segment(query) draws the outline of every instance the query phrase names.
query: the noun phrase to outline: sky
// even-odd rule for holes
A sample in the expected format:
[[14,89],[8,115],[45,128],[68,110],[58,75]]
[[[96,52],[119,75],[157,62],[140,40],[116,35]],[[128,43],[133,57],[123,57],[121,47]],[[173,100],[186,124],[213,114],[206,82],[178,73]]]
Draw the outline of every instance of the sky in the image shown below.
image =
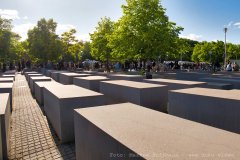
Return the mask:
[[[38,20],[44,17],[47,19],[52,18],[58,23],[57,34],[60,34],[73,28],[77,29],[77,38],[85,41],[89,39],[89,34],[94,31],[97,24],[103,16],[109,17],[116,22],[122,15],[121,5],[126,3],[125,0],[0,0],[0,16],[13,19],[13,31],[18,33],[22,37],[22,41],[27,38],[27,31],[35,26]],[[240,44],[240,0],[162,0],[161,3],[166,10],[166,14],[169,18],[169,20],[184,28],[184,31],[179,35],[182,37],[199,41],[215,41],[220,40],[224,41],[224,33],[223,28],[228,26],[227,41],[236,44]]]

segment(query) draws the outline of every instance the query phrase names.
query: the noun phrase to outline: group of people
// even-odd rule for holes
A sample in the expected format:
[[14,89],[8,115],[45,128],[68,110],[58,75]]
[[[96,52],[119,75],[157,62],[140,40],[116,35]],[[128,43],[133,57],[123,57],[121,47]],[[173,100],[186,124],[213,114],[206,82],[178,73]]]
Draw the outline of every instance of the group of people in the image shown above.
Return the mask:
[[227,67],[226,65],[226,70],[229,71],[238,71],[239,69],[239,67],[237,63],[235,62],[231,63],[233,62],[228,62]]

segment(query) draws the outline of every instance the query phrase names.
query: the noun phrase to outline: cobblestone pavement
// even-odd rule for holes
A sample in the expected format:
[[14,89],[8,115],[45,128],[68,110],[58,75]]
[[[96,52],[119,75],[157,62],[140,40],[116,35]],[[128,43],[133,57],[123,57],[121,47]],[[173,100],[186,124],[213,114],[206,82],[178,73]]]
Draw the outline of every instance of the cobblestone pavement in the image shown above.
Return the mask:
[[47,119],[41,109],[41,108],[33,97],[28,86],[28,83],[23,75],[17,74],[14,84],[13,91],[13,110],[11,118],[11,127],[10,144],[9,159],[48,159],[46,160],[54,159],[58,159],[75,160],[75,147],[74,143],[68,144],[61,144],[54,131],[47,121]]

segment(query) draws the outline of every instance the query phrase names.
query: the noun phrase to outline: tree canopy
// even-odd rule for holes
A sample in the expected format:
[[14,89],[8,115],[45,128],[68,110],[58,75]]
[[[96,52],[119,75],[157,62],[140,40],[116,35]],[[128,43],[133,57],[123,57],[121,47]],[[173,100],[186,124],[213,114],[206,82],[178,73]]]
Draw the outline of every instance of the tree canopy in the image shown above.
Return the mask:
[[115,25],[113,34],[109,38],[110,44],[108,45],[112,48],[114,57],[117,57],[121,59],[145,59],[156,58],[169,52],[175,48],[178,35],[183,28],[176,26],[176,23],[170,22],[168,18],[165,14],[165,10],[161,5],[159,0],[126,0],[127,4],[122,6],[123,11],[123,15],[120,19]]
[[13,61],[18,59],[19,58],[18,49],[20,47],[21,43],[19,42],[20,38],[20,36],[15,33],[12,32],[12,27],[11,20],[5,19],[0,17],[0,60],[3,61],[9,61],[9,60]]
[[52,20],[54,19],[51,19],[47,20],[43,18],[38,21],[37,26],[36,26],[31,30],[28,31],[28,40],[29,54],[33,56],[32,58],[33,58],[38,61],[38,60],[43,61],[45,62],[49,60],[52,61],[56,61],[61,53],[62,51],[62,47],[60,39],[56,33],[56,31],[57,23]]
[[96,29],[93,34],[90,34],[91,40],[92,41],[91,46],[91,53],[93,57],[100,60],[105,61],[112,58],[111,56],[112,48],[111,48],[108,46],[109,42],[108,36],[109,37],[113,32],[114,21],[113,23],[110,18],[105,17],[103,18],[102,18],[100,22],[98,22]]

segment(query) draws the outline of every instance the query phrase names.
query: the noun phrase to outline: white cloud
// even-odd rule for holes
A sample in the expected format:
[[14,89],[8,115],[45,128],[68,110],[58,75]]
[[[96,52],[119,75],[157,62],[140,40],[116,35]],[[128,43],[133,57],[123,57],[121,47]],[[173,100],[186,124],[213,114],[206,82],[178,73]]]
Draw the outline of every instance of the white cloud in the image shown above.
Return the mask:
[[181,38],[184,38],[196,41],[201,41],[203,36],[202,35],[190,34],[188,35],[180,35]]
[[[69,31],[71,29],[76,29],[76,26],[69,24],[58,24],[57,27],[56,32],[59,36],[60,35],[64,32]],[[90,41],[90,37],[89,34],[82,34],[76,33],[76,38],[79,40],[86,41]]]
[[30,23],[23,23],[25,24],[16,25],[14,26],[13,31],[14,32],[18,34],[22,37],[21,39],[22,41],[26,39],[27,39],[27,34],[28,30],[33,28],[36,24]]
[[234,26],[235,26],[240,29],[240,22],[236,22],[235,24],[234,22]]
[[80,34],[76,36],[78,40],[86,41],[90,41],[90,35],[88,34]]
[[234,22],[232,21],[228,23],[227,28],[231,28]]
[[15,20],[16,19],[20,19],[18,15],[18,11],[16,10],[1,9],[0,10],[0,16],[6,19],[10,19]]
[[[27,34],[28,30],[33,28],[33,27],[37,25],[36,24],[28,22],[29,23],[24,23],[19,25],[15,25],[13,29],[13,33],[14,32],[18,34],[22,37],[21,40],[22,41],[27,39]],[[69,31],[71,29],[75,29],[77,28],[73,25],[67,24],[58,24],[56,31],[57,34],[60,35],[64,32]],[[78,34],[77,32],[76,36],[78,40],[86,41],[90,41],[90,38],[89,34]]]
[[28,16],[24,16],[23,18],[24,20],[28,20]]
[[75,29],[77,28],[73,25],[69,24],[58,24],[56,29],[56,33],[58,34],[62,34],[62,33],[70,30],[71,29]]

